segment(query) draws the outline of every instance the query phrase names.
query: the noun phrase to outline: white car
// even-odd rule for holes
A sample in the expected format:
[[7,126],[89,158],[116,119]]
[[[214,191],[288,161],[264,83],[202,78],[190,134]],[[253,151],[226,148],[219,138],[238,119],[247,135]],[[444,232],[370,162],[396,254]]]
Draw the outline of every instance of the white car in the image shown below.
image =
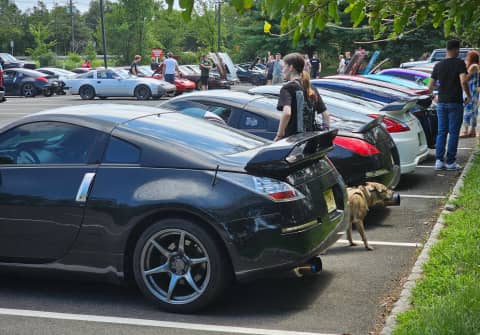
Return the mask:
[[[427,158],[429,153],[425,134],[419,120],[412,114],[408,111],[412,106],[416,104],[416,100],[404,101],[390,104],[386,104],[345,95],[341,93],[317,88],[328,110],[331,114],[336,116],[364,122],[369,119],[382,115],[384,116],[383,123],[396,145],[399,154],[401,173],[405,174],[413,172],[418,164]],[[281,85],[267,85],[265,86],[258,86],[249,90],[249,93],[276,96],[280,93]]]
[[87,100],[93,99],[97,96],[101,98],[114,97],[135,97],[139,100],[147,100],[151,98],[158,99],[164,95],[166,91],[161,82],[155,79],[138,77],[130,75],[127,71],[116,70],[112,69],[99,69],[93,70],[86,73],[78,75],[71,79],[65,80],[66,85],[69,89],[71,94],[79,94],[82,99]]

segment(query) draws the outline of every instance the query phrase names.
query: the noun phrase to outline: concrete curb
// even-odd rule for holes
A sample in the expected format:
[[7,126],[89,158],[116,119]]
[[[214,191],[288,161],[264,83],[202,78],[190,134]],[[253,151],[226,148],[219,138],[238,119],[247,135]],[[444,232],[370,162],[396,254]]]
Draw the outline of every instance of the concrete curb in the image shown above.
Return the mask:
[[397,323],[397,316],[401,313],[405,312],[412,307],[410,301],[412,291],[418,280],[422,278],[423,272],[423,266],[425,262],[429,260],[430,249],[437,243],[440,231],[444,228],[444,215],[454,209],[453,201],[457,198],[464,183],[464,179],[473,164],[473,160],[480,151],[477,147],[473,151],[454,188],[444,208],[432,230],[431,234],[422,251],[412,269],[411,273],[404,285],[398,300],[394,303],[393,308],[385,323],[384,327],[380,334],[381,335],[391,335]]

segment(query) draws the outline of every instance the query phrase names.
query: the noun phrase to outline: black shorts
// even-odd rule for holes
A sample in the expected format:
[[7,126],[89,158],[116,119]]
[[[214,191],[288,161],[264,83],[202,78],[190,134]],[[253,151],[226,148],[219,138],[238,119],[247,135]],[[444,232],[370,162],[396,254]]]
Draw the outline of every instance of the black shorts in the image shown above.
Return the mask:
[[209,77],[203,76],[201,76],[200,79],[200,83],[205,86],[209,85],[208,84],[208,81]]

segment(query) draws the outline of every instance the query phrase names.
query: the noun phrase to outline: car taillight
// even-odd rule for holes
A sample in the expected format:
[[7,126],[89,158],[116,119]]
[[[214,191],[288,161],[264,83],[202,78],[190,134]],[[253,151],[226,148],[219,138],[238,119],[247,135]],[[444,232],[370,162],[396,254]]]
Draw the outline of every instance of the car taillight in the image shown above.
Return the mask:
[[287,183],[277,180],[265,177],[252,177],[253,179],[255,189],[257,192],[267,196],[276,202],[284,202],[297,200],[305,197],[298,191],[293,187]]
[[365,141],[360,139],[347,137],[337,136],[333,141],[333,143],[339,146],[354,152],[355,153],[362,156],[369,156],[379,154],[380,152],[375,146]]
[[47,82],[49,81],[45,78],[43,77],[39,77],[35,79],[38,81],[45,82]]
[[[410,129],[408,126],[400,122],[387,117],[383,117],[383,122],[386,128],[389,133],[393,133],[409,131]],[[376,118],[380,116],[379,114],[369,114],[368,116],[372,118]]]

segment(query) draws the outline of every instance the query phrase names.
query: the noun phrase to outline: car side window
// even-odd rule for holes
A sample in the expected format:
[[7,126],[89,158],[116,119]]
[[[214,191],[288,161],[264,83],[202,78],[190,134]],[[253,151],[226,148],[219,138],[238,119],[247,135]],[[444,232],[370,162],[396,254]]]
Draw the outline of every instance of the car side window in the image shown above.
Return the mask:
[[5,71],[3,75],[4,77],[4,79],[13,80],[15,77],[15,73],[16,75],[15,71]]
[[107,148],[103,162],[105,163],[128,164],[134,164],[140,162],[141,150],[136,146],[123,140],[119,139],[115,137],[111,137],[110,141]]
[[229,119],[232,113],[232,109],[231,107],[204,101],[197,101],[197,102],[206,106],[208,106],[208,111],[213,113],[217,115],[223,119],[227,124],[229,123]]
[[16,127],[0,135],[0,164],[88,164],[90,157],[94,151],[97,140],[101,133],[93,129],[60,122],[35,122]]
[[243,111],[241,115],[240,122],[240,128],[243,129],[266,129],[266,125],[267,123],[266,119],[256,114],[250,112],[244,111]]
[[112,78],[108,78],[108,73],[105,71],[97,71],[97,79],[110,79]]

